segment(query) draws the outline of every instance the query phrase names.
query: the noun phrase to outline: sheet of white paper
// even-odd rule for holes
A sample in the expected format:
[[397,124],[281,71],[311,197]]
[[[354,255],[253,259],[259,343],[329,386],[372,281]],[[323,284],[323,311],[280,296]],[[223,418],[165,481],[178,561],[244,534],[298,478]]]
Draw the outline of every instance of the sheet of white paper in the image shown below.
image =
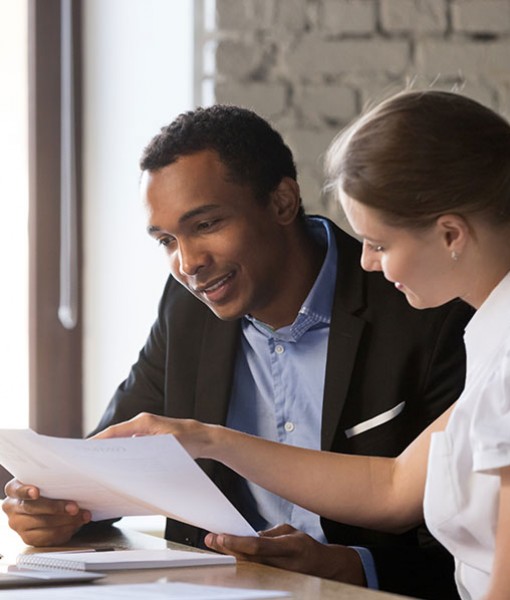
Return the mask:
[[9,600],[58,600],[62,599],[87,600],[101,598],[101,600],[166,600],[170,599],[187,600],[257,600],[286,597],[291,595],[286,592],[267,590],[255,590],[236,588],[228,588],[171,582],[172,583],[161,583],[118,585],[67,586],[63,588],[43,588],[26,590],[9,590]]
[[43,496],[77,501],[81,507],[91,510],[94,520],[133,515],[161,514],[202,528],[208,531],[241,535],[256,535],[255,531],[207,476],[173,436],[169,435],[97,440],[66,439],[39,435],[31,430],[0,429],[0,463],[19,480],[39,487]]

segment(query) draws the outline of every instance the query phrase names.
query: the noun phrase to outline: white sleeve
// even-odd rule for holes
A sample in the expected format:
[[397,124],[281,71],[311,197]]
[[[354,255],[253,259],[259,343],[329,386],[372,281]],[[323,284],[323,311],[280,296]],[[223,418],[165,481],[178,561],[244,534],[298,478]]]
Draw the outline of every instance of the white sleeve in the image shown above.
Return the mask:
[[499,363],[490,375],[481,393],[471,424],[470,434],[473,451],[474,470],[485,472],[510,465],[510,347],[506,346]]

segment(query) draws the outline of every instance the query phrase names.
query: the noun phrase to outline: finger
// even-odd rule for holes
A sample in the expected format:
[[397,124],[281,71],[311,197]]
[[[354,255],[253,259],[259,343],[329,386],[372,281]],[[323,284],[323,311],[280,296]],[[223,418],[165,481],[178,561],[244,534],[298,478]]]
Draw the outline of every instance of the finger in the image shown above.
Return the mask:
[[13,512],[8,514],[8,523],[11,528],[19,534],[25,543],[32,545],[42,546],[47,545],[55,545],[66,541],[85,524],[89,522],[91,516],[89,511],[83,510],[72,516],[67,514],[49,515],[31,515]]
[[161,417],[148,413],[140,413],[131,419],[115,425],[110,426],[89,439],[101,439],[150,435],[162,432],[158,429],[158,424]]
[[32,485],[27,485],[23,483],[16,479],[11,479],[5,486],[4,490],[7,497],[22,499],[29,499],[36,500],[39,496],[39,489]]
[[112,438],[131,437],[135,435],[141,435],[136,432],[136,428],[130,422],[126,422],[115,425],[110,426],[104,430],[91,437],[92,440],[97,439],[107,439]]
[[204,538],[204,542],[206,546],[216,551],[220,552],[225,553],[223,541],[223,535],[219,534],[208,533]]
[[72,536],[78,532],[82,525],[79,523],[74,523],[55,527],[45,527],[35,528],[18,532],[24,542],[25,543],[32,546],[42,547],[62,545],[67,543],[72,537]]
[[226,547],[223,542],[223,535],[212,534],[210,533],[205,536],[204,541],[206,546],[215,551],[223,554],[227,554],[235,557],[240,560],[245,560],[244,555],[235,552]]
[[13,516],[9,523],[15,525],[17,531],[27,531],[43,529],[75,528],[80,527],[85,523],[90,521],[90,516],[87,511],[81,511],[77,514],[72,516],[66,514],[50,515],[35,515],[19,514]]
[[264,557],[284,556],[288,556],[291,551],[290,545],[288,539],[283,537],[277,538],[270,538],[246,536],[237,536],[222,534],[208,534],[213,536],[210,541],[211,545],[210,547],[221,552],[238,556],[242,556],[251,560],[258,560],[260,563]]
[[229,536],[212,534],[208,534],[205,538],[205,544],[210,548],[216,551],[236,557],[237,560],[242,560],[287,569],[292,568],[294,556],[281,555],[281,549],[266,545],[262,542],[257,543],[253,538],[239,538],[235,536]]
[[284,535],[290,535],[298,532],[299,531],[289,524],[279,524],[269,529],[265,530],[259,532],[259,536],[264,537],[276,537]]
[[77,503],[73,501],[48,499],[43,497],[36,500],[19,500],[15,501],[14,511],[20,513],[31,515],[47,515],[51,516],[60,515],[64,515],[75,516],[79,514],[80,509]]

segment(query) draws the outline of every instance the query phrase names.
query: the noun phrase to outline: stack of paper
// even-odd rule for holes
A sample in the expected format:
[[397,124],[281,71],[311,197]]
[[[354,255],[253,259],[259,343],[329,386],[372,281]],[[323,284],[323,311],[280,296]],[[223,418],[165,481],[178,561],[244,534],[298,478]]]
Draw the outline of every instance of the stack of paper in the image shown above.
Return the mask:
[[81,508],[91,510],[93,521],[123,516],[160,514],[213,532],[255,537],[256,532],[207,476],[173,436],[167,435],[94,440],[66,439],[40,435],[28,429],[2,429],[0,433],[0,463],[19,480],[38,487],[42,495],[49,498],[75,500]]

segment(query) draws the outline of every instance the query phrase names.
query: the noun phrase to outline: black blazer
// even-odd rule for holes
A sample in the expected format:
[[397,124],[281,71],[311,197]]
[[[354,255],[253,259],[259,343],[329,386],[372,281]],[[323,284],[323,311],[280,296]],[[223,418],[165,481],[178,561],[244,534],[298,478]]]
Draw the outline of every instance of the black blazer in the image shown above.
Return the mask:
[[[357,241],[333,225],[338,248],[338,270],[328,347],[322,422],[322,449],[341,453],[396,456],[431,422],[456,400],[464,386],[465,358],[462,338],[464,327],[473,312],[460,300],[438,309],[418,311],[409,306],[404,296],[379,273],[365,273],[360,266],[361,245]],[[132,417],[142,411],[218,424],[225,424],[240,332],[240,321],[222,322],[202,303],[170,276],[161,301],[158,318],[135,365],[112,399],[97,429]],[[401,535],[391,535],[339,524],[323,519],[324,532],[331,543],[368,546],[376,563],[381,589],[424,598],[456,598],[452,559],[427,533],[424,527]],[[193,527],[168,520],[166,535],[168,539],[192,545],[202,545],[203,533]],[[200,464],[227,496],[233,477],[239,477],[222,465],[207,460]],[[399,414],[385,423],[349,437],[345,431],[401,404],[403,408]]]

